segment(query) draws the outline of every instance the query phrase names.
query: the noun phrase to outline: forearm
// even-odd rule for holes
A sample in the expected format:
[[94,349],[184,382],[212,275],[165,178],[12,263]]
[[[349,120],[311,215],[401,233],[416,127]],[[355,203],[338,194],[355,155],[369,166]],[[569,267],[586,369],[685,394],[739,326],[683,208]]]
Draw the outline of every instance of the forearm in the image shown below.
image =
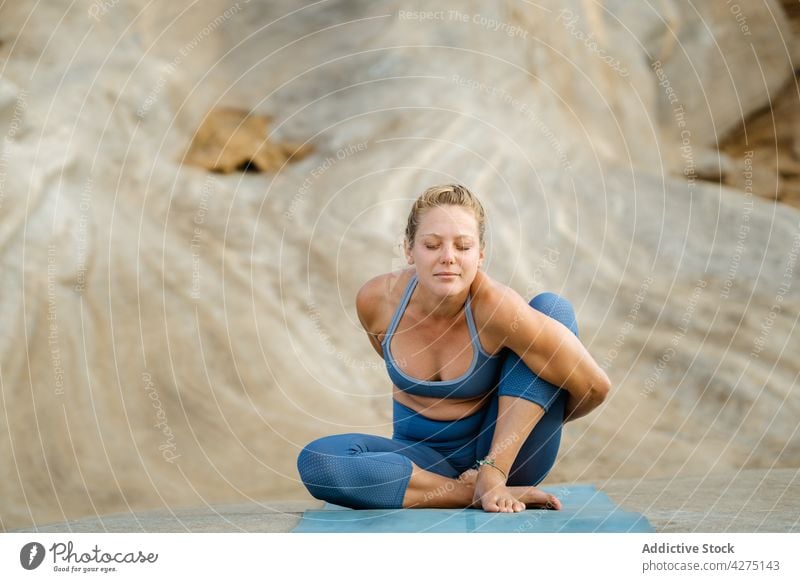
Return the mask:
[[[498,413],[492,443],[487,458],[493,460],[495,465],[507,475],[523,444],[544,413],[543,407],[522,398],[510,396],[499,396]],[[485,470],[494,471],[495,469],[490,468]]]
[[545,507],[551,509],[561,509],[561,503],[556,497],[533,487],[524,488],[525,493],[520,493],[521,487],[508,487],[510,471],[521,449],[534,427],[544,415],[544,410],[540,405],[522,398],[511,396],[498,396],[499,402],[497,417],[491,447],[485,458],[493,465],[481,464],[474,486],[473,503],[478,503],[485,511],[496,512],[523,512],[530,503],[532,507]]

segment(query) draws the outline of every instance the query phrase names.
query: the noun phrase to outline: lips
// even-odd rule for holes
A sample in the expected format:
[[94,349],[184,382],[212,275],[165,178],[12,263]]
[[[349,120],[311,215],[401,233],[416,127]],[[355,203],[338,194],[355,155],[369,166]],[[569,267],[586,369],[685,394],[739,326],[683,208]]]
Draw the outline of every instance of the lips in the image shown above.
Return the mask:
[[441,272],[443,273],[437,273],[433,275],[435,276],[459,276],[459,274],[455,273],[445,272]]

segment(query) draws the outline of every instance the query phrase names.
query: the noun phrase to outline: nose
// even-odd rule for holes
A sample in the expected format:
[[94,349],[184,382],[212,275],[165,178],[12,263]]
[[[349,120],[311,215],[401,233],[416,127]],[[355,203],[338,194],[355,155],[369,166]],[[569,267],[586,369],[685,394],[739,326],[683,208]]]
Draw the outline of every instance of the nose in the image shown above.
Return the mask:
[[442,245],[442,254],[441,258],[443,263],[450,263],[454,262],[455,254],[453,248],[449,245]]

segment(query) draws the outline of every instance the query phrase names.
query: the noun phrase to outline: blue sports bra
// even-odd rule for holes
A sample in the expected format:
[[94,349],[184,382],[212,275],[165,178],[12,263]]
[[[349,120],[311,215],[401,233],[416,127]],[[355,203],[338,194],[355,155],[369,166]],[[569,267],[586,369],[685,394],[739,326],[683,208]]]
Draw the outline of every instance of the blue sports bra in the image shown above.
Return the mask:
[[502,362],[501,353],[491,357],[481,346],[471,310],[471,296],[468,295],[465,305],[465,311],[473,348],[473,358],[469,369],[458,378],[446,381],[436,381],[420,380],[407,375],[400,369],[392,356],[390,347],[391,339],[406,308],[417,283],[417,277],[415,272],[408,283],[398,307],[394,314],[381,345],[389,376],[396,387],[412,395],[443,398],[473,398],[484,395],[493,389],[497,383]]

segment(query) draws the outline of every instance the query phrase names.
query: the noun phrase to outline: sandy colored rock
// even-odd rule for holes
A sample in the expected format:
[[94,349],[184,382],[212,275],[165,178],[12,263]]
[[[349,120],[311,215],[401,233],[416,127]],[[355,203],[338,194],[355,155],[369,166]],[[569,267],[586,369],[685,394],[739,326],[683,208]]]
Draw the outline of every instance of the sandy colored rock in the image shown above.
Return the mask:
[[229,173],[239,170],[244,170],[251,166],[259,171],[265,172],[279,170],[286,162],[296,162],[308,155],[313,149],[311,145],[288,142],[273,143],[267,138],[270,117],[232,108],[218,108],[209,112],[192,140],[191,146],[184,159],[184,163],[197,166],[220,173]]
[[724,140],[720,147],[725,154],[737,160],[735,164],[741,171],[726,173],[725,183],[743,190],[747,189],[762,197],[800,208],[800,112],[800,96],[797,89],[798,79],[793,77],[783,88],[771,97],[769,105],[754,113]]
[[[769,104],[773,92],[794,78],[784,43],[796,44],[775,2],[747,4],[748,37],[726,3],[659,2],[446,3],[441,18],[414,17],[431,6],[425,2],[327,3],[298,7],[295,2],[119,2],[92,16],[93,0],[72,2],[5,2],[0,10],[2,68],[0,142],[0,391],[0,530],[146,510],[310,499],[297,479],[296,459],[301,446],[324,434],[351,432],[391,435],[391,385],[355,316],[355,293],[372,275],[407,267],[399,245],[411,200],[431,184],[459,180],[480,194],[488,212],[486,271],[528,298],[545,289],[567,297],[576,307],[582,341],[613,380],[612,395],[597,413],[566,426],[560,454],[548,482],[689,478],[701,474],[800,467],[797,382],[800,210],[692,174],[721,133]],[[226,170],[251,161],[273,168],[269,173],[222,173],[180,163],[210,110],[239,110],[208,134],[239,139],[238,118],[250,111],[245,151],[223,151]],[[306,158],[283,165],[290,139],[315,144]],[[671,103],[652,63],[658,59],[679,103]],[[742,159],[733,156],[725,176],[742,174]],[[263,159],[257,146],[265,131],[271,138]]]

